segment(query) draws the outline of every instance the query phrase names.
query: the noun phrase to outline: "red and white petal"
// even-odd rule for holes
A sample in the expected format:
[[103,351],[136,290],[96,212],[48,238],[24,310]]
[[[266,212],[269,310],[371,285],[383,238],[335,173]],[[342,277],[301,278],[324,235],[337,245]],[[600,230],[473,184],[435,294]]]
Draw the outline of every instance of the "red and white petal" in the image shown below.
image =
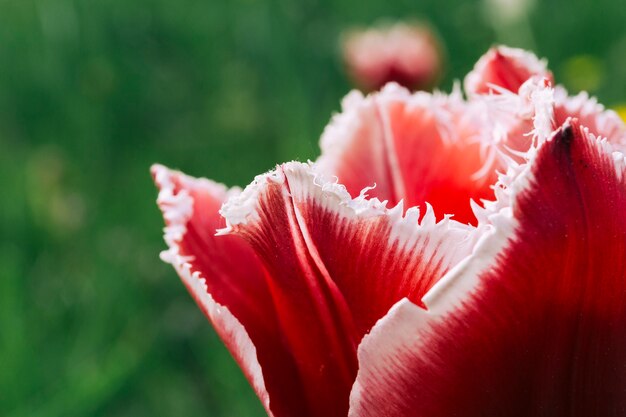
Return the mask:
[[496,180],[495,173],[489,172],[479,175],[485,162],[480,143],[475,140],[480,128],[468,117],[466,105],[457,93],[447,97],[442,95],[422,93],[412,94],[396,85],[388,85],[382,92],[365,97],[353,92],[344,102],[342,114],[335,117],[324,133],[321,142],[322,154],[317,163],[318,169],[328,175],[335,175],[352,195],[356,195],[365,187],[377,185],[369,194],[394,205],[403,200],[407,207],[424,206],[428,202],[434,207],[439,218],[451,213],[461,223],[475,222],[469,203],[471,199],[478,200],[493,197],[490,185]]
[[474,68],[466,77],[464,83],[466,93],[470,96],[485,94],[498,94],[505,90],[516,93],[523,84],[532,77],[547,78],[552,81],[552,74],[547,68],[546,62],[537,58],[534,54],[521,49],[498,46],[491,49],[479,59]]
[[[519,162],[523,161],[523,156],[534,144],[541,143],[553,134],[557,127],[565,123],[569,117],[576,118],[581,126],[588,128],[590,132],[596,136],[606,138],[616,150],[626,151],[626,125],[614,111],[607,110],[594,98],[583,92],[575,96],[569,96],[563,87],[552,88],[548,79],[532,78],[521,86],[518,94],[506,92],[496,95],[477,96],[470,100],[471,113],[475,119],[483,117],[482,125],[492,127],[482,129],[479,138],[482,144],[497,149],[498,155],[514,159]],[[506,166],[506,160],[499,160],[494,169],[503,170]]]
[[[617,151],[626,151],[626,125],[614,111],[607,110],[594,98],[583,92],[575,96],[569,96],[563,87],[552,88],[547,79],[532,78],[521,87],[518,94],[505,93],[498,95],[476,97],[472,102],[475,112],[490,118],[482,123],[486,126],[493,126],[495,129],[483,129],[482,143],[490,143],[496,146],[500,154],[514,159],[519,162],[523,160],[519,155],[524,155],[534,144],[541,143],[552,135],[558,126],[562,125],[570,118],[576,118],[580,125],[589,129],[590,133],[598,137],[606,138]],[[504,133],[499,137],[491,133],[495,131]],[[497,166],[497,170],[502,170],[503,166]]]
[[245,241],[236,236],[215,237],[216,229],[226,226],[224,220],[219,214],[220,207],[227,198],[238,193],[236,189],[228,190],[223,186],[205,179],[196,179],[156,164],[151,170],[159,190],[158,202],[166,222],[165,239],[170,248],[162,253],[161,258],[174,266],[188,290],[211,322],[234,357],[238,362],[269,413],[277,417],[291,415],[297,410],[301,395],[294,383],[294,360],[281,343],[276,314],[266,281],[264,268],[256,255]]
[[577,118],[581,125],[588,128],[591,133],[597,136],[605,138],[610,142],[615,149],[621,152],[626,151],[626,126],[618,114],[611,110],[605,109],[594,97],[590,97],[586,92],[582,92],[575,96],[568,96],[567,91],[558,85],[555,91],[555,115],[557,124],[562,124],[570,117]]
[[[419,351],[424,343],[416,329],[428,321],[427,311],[404,298],[391,308],[388,314],[381,319],[363,340],[358,349],[359,371],[350,395],[350,406],[348,417],[398,417],[421,416],[418,400],[421,391],[430,389],[427,380],[415,378],[418,384],[412,385],[413,362],[419,358]],[[446,402],[455,401],[451,397]],[[445,361],[444,357],[439,361]]]
[[376,321],[385,314],[394,303],[406,296],[417,303],[433,284],[460,260],[469,254],[474,243],[474,228],[446,219],[436,224],[433,212],[429,208],[420,223],[417,208],[409,209],[404,216],[402,205],[389,210],[376,199],[368,200],[364,194],[353,200],[343,186],[327,181],[306,164],[288,163],[265,175],[259,177],[238,197],[225,204],[222,211],[229,225],[225,231],[245,238],[260,256],[271,278],[270,287],[280,320],[283,337],[297,358],[302,382],[307,385],[308,402],[301,406],[315,416],[338,416],[347,414],[349,393],[356,374],[356,346]]
[[525,162],[526,153],[537,144],[543,142],[553,133],[556,128],[554,113],[554,90],[549,79],[534,77],[524,83],[519,89],[518,94],[503,90],[500,94],[480,95],[475,96],[468,102],[468,110],[471,118],[479,121],[480,128],[476,137],[486,153],[494,155],[490,160],[491,164],[485,164],[485,169],[490,169],[494,172],[505,172],[510,162]]
[[216,331],[232,355],[243,371],[246,377],[258,396],[269,416],[273,417],[270,407],[270,399],[265,384],[263,373],[260,365],[256,348],[244,326],[226,307],[217,303],[208,291],[205,280],[199,272],[192,272],[192,265],[180,257],[169,258],[166,254],[164,258],[173,265],[187,289],[192,295],[203,312],[213,325]]
[[381,119],[379,107],[374,95],[364,97],[359,91],[353,91],[345,97],[342,103],[342,113],[334,116],[331,122],[325,129],[320,141],[320,145],[322,153],[316,162],[318,170],[330,176],[335,175],[352,195],[357,195],[366,187],[376,186],[368,193],[373,197],[389,201],[393,206],[402,198],[403,190],[402,185],[397,183],[397,173],[392,173],[392,169],[397,170],[397,162],[394,155],[389,149],[389,145],[385,140],[384,124]]
[[[239,189],[227,190],[224,186],[205,179],[193,178],[159,165],[154,165],[152,171],[155,181],[160,190],[157,202],[163,213],[166,224],[165,239],[170,248],[161,255],[168,262],[173,264],[178,256],[192,265],[192,273],[199,272],[207,281],[208,291],[218,303],[229,306],[238,317],[246,316],[255,317],[272,311],[262,266],[254,253],[243,240],[234,237],[216,238],[216,230],[225,226],[225,220],[218,214],[222,204],[228,197],[239,194]],[[241,292],[241,284],[254,290],[252,294]],[[245,259],[246,262],[232,264],[231,256],[235,259]]]
[[[425,299],[428,311],[406,301],[400,302],[375,327],[359,348],[359,374],[351,396],[351,416],[567,416],[621,416],[626,408],[626,219],[623,209],[626,205],[626,170],[623,154],[613,152],[607,141],[597,140],[575,122],[568,121],[550,140],[544,143],[526,167],[519,167],[506,180],[506,197],[491,207],[491,215],[498,221],[489,237],[477,245],[477,252],[443,278]],[[488,249],[502,247],[502,236],[506,236],[504,247],[501,251]]]

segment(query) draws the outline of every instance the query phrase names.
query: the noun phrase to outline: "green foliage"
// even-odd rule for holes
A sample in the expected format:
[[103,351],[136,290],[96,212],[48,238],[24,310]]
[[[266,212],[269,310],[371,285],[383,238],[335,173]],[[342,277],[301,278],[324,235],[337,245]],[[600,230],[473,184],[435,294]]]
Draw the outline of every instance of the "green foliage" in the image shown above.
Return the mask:
[[[388,1],[375,0],[0,0],[0,261],[0,415],[19,417],[122,416],[261,416],[263,410],[230,357],[169,266],[160,261],[162,219],[155,205],[156,193],[147,169],[155,161],[233,185],[246,185],[253,176],[284,160],[316,158],[319,134],[349,87],[338,58],[337,38],[349,25],[374,23],[379,17],[428,19],[438,29],[448,51],[445,89],[464,74],[491,43],[504,40],[530,48],[549,58],[557,79],[571,86],[592,85],[602,101],[612,104],[626,99],[626,10],[621,0],[574,1],[552,0],[539,2],[525,21],[505,26],[490,21],[482,3],[459,0]],[[575,62],[583,62],[594,83],[582,81]]]

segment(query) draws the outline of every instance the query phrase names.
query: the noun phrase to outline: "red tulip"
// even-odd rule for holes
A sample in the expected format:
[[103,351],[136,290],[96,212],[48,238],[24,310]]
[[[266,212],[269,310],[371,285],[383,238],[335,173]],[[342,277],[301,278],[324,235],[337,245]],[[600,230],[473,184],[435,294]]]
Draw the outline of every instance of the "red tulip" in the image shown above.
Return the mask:
[[466,101],[458,91],[450,95],[412,94],[395,84],[367,97],[351,92],[321,138],[322,155],[314,164],[288,163],[257,177],[243,192],[156,166],[152,170],[160,191],[158,201],[166,220],[164,260],[173,265],[244,371],[271,416],[600,416],[622,415],[626,409],[626,253],[626,168],[623,155],[626,128],[618,117],[584,95],[569,97],[561,87],[553,88],[551,78],[533,55],[510,49],[486,67],[479,63],[466,85],[473,86]]
[[356,85],[368,91],[376,90],[390,82],[395,82],[408,88],[421,90],[430,88],[441,75],[443,65],[442,48],[436,36],[429,27],[421,24],[398,23],[388,26],[379,26],[364,30],[354,30],[346,34],[342,43],[343,58],[350,76]]

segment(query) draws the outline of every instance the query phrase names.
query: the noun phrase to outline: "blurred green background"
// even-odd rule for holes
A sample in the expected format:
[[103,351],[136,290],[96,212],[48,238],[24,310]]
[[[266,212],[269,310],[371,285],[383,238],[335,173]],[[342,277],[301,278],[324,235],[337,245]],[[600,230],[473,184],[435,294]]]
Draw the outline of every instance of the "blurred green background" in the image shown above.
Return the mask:
[[246,185],[253,176],[284,160],[316,158],[319,134],[350,87],[342,68],[337,44],[340,31],[352,25],[368,25],[382,18],[421,18],[434,24],[447,48],[447,71],[441,88],[448,89],[455,78],[461,78],[493,42],[504,42],[533,49],[548,58],[558,80],[573,90],[589,89],[609,106],[626,101],[626,3],[622,0],[547,0],[514,14],[520,0],[461,1],[309,0],[0,0],[0,342],[0,416],[26,417],[95,416],[263,416],[263,411],[250,388],[171,268],[160,261],[162,219],[155,204],[156,193],[147,169],[155,161],[233,185]]

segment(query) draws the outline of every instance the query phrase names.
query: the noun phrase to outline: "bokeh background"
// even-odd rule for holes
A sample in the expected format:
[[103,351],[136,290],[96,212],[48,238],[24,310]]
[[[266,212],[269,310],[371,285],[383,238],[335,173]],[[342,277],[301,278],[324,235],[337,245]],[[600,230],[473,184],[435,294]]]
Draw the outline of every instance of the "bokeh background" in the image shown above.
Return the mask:
[[611,107],[626,101],[626,3],[622,0],[575,1],[571,0],[498,0],[478,1],[456,0],[149,0],[0,0],[0,415],[18,417],[113,416],[263,416],[262,408],[230,357],[170,267],[160,261],[162,219],[155,204],[156,193],[147,169],[155,160],[198,176],[207,176],[230,185],[243,185],[279,161],[316,158],[318,136],[350,86],[339,59],[338,41],[341,31],[353,25],[369,25],[381,19],[419,18],[434,25],[447,49],[447,65],[441,88],[446,90],[469,70],[477,58],[496,41],[529,48],[548,58],[558,81],[574,92],[586,88]]

